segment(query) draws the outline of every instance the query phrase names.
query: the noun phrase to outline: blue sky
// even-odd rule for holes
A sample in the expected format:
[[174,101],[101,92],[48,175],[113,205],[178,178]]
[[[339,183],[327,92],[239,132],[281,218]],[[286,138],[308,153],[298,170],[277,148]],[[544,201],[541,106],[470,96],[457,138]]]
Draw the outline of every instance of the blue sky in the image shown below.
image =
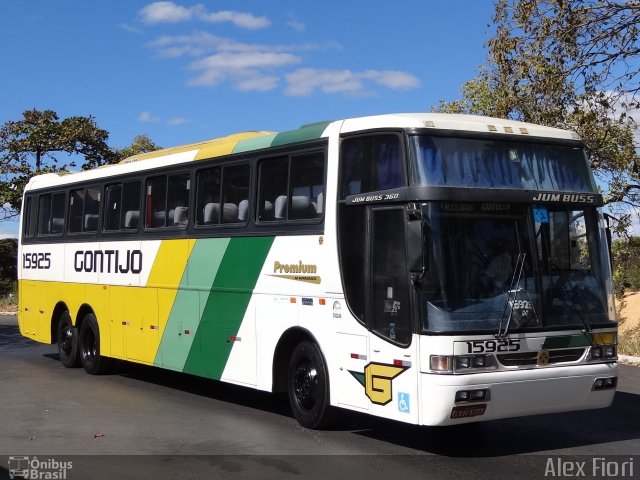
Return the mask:
[[[93,1],[5,0],[0,26],[3,49],[2,61],[0,123],[20,118],[25,109],[53,109],[62,118],[73,115],[94,116],[98,125],[110,132],[110,146],[127,146],[136,135],[146,133],[161,147],[194,142],[246,130],[288,130],[309,122],[372,114],[428,110],[441,99],[456,99],[461,84],[472,76],[485,57],[485,42],[493,6],[492,1],[462,0],[455,3],[418,0],[409,0],[396,4],[387,2],[209,1],[156,2],[133,0]],[[0,236],[15,235],[16,225],[0,222]]]
[[[493,0],[459,0],[453,3],[430,0],[406,0],[400,3],[332,1],[315,3],[288,0],[275,2],[230,0],[170,1],[5,0],[0,21],[0,37],[3,43],[0,114],[0,123],[20,118],[25,109],[53,109],[62,118],[73,115],[92,115],[99,126],[110,132],[110,146],[126,147],[136,135],[145,133],[163,147],[194,142],[247,130],[284,131],[310,122],[381,113],[427,111],[441,99],[457,99],[461,84],[475,75],[476,67],[484,62]],[[15,235],[16,225],[6,222],[0,224],[0,236]]]

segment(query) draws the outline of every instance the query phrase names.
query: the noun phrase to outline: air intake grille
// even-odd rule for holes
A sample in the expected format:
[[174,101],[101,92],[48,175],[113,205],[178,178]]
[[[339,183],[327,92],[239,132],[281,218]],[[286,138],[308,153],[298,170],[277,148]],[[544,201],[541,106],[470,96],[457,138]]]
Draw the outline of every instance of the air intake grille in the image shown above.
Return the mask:
[[[536,366],[538,363],[538,352],[525,352],[523,353],[518,353],[500,354],[497,356],[500,363],[504,366]],[[572,349],[564,349],[550,350],[548,364],[553,364],[578,361],[583,356],[585,349],[583,348],[574,348]]]

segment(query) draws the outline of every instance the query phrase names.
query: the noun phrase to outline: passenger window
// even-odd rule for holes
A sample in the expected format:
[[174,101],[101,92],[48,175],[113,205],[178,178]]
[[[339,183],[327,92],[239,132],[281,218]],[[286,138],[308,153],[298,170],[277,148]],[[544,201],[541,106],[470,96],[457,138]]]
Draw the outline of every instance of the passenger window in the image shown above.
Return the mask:
[[258,220],[263,221],[285,220],[287,216],[288,166],[288,157],[273,158],[260,162],[259,179]]
[[196,219],[197,225],[209,225],[218,224],[220,220],[220,202],[221,180],[221,167],[215,167],[202,170],[198,172],[197,181],[197,212]]
[[146,185],[146,220],[145,224],[147,228],[160,228],[166,226],[166,175],[148,178]]
[[324,154],[321,152],[313,152],[315,153],[292,157],[291,162],[291,183],[289,203],[289,219],[302,219],[315,218],[321,216],[323,210],[324,194]]
[[317,218],[321,216],[324,208],[324,169],[325,159],[323,151],[265,160],[260,163],[259,182],[258,219],[262,221],[273,221],[307,219]]
[[400,136],[393,134],[379,135],[350,138],[343,140],[341,147],[341,171],[340,192],[343,199],[348,196],[365,192],[384,190],[406,186],[406,180]]
[[29,197],[26,199],[26,203],[24,211],[23,226],[23,235],[26,237],[32,237],[35,235],[37,222],[36,214],[36,210],[34,204],[33,197]]
[[166,220],[167,218],[167,226],[186,226],[188,223],[188,214],[190,183],[190,176],[187,172],[183,174],[171,175],[168,178],[168,188],[167,211]]
[[65,197],[64,193],[49,194],[41,195],[39,199],[38,218],[38,235],[51,235],[62,234],[64,230]]
[[152,177],[147,180],[146,221],[145,223],[147,228],[158,228],[180,226],[186,226],[188,223],[188,214],[190,183],[190,175],[187,173],[173,175]]
[[214,167],[202,170],[198,174],[198,187],[197,196],[198,200],[197,225],[208,225],[229,224],[246,222],[248,218],[248,207],[250,168],[249,164],[243,164],[224,167]]
[[226,167],[223,169],[222,210],[222,223],[234,223],[245,222],[248,218],[249,179],[250,171],[250,166],[245,164]]
[[141,185],[140,181],[123,182],[122,189],[122,204],[120,225],[121,229],[136,231],[138,230],[140,222],[140,193]]
[[121,195],[122,187],[120,183],[108,185],[105,190],[105,216],[104,220],[105,222],[104,229],[108,231],[111,230],[119,230],[120,228]]
[[79,190],[72,190],[70,193],[69,204],[68,231],[71,233],[82,233],[84,204],[84,188]]
[[96,232],[98,229],[99,212],[100,200],[100,188],[86,188],[84,196],[84,207],[83,228],[83,232]]

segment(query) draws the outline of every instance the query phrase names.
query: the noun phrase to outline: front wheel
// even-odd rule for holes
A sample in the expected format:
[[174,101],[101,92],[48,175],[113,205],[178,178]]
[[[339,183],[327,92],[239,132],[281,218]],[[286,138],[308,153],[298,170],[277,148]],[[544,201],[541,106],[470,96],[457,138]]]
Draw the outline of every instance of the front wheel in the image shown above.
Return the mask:
[[87,314],[83,318],[79,334],[79,341],[80,359],[83,367],[87,373],[94,375],[98,375],[107,373],[112,370],[114,364],[114,360],[100,355],[100,337],[98,324],[95,315],[91,314]]
[[327,425],[330,419],[330,408],[329,381],[327,371],[323,357],[317,345],[312,342],[305,341],[297,345],[293,351],[290,359],[288,371],[288,391],[289,399],[294,416],[299,423],[306,428],[317,429]]
[[80,358],[78,350],[78,336],[77,329],[73,326],[69,312],[65,311],[61,316],[58,324],[57,335],[57,343],[59,358],[63,366],[69,368],[78,367],[80,364]]

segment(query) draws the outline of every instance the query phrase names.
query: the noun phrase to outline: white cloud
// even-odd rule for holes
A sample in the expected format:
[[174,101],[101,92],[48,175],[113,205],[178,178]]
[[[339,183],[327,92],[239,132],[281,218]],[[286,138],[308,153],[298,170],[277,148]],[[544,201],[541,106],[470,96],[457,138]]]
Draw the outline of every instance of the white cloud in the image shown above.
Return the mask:
[[160,120],[161,119],[157,116],[147,111],[142,111],[138,116],[138,120],[141,122],[145,123],[156,122]]
[[250,13],[230,11],[219,11],[221,12],[203,13],[200,17],[201,20],[213,23],[229,22],[240,28],[242,28],[254,30],[268,27],[272,24],[267,17],[257,17]]
[[188,8],[177,5],[170,1],[158,1],[150,4],[142,8],[139,13],[143,22],[148,24],[167,23],[177,23],[191,20],[193,17],[194,7]]
[[271,90],[277,86],[277,77],[265,72],[284,66],[299,63],[301,58],[290,53],[262,52],[220,53],[203,58],[194,62],[188,67],[192,70],[200,71],[199,75],[188,80],[188,85],[197,86],[214,86],[226,80],[230,80],[239,89],[244,91],[253,90],[264,91]]
[[185,124],[189,122],[188,120],[182,117],[175,117],[170,119],[166,121],[166,124],[174,126],[181,125]]
[[369,70],[362,72],[355,72],[348,70],[338,70],[303,68],[295,71],[285,76],[287,83],[285,91],[288,95],[297,96],[311,95],[317,90],[331,94],[364,94],[368,93],[367,83],[372,83],[395,90],[403,90],[417,88],[420,84],[419,80],[408,73],[396,71],[385,71]]
[[246,12],[228,11],[208,12],[204,6],[200,4],[190,7],[184,7],[176,4],[170,1],[158,1],[150,4],[142,8],[139,13],[142,20],[145,24],[176,23],[185,22],[193,20],[197,20],[212,23],[230,23],[240,28],[254,30],[268,27],[272,24],[267,17],[254,15]]
[[122,23],[115,25],[119,28],[128,32],[137,34],[138,35],[142,35],[144,34],[142,30],[135,26],[125,23]]
[[301,32],[305,31],[306,27],[305,24],[300,21],[291,13],[289,13],[288,16],[288,21],[285,23],[296,32]]
[[167,57],[193,56],[198,57],[209,53],[230,52],[298,52],[318,50],[337,50],[343,48],[334,42],[330,42],[324,45],[312,44],[272,45],[243,43],[229,38],[221,37],[202,31],[188,35],[162,36],[148,43],[147,47],[156,50],[160,56]]

